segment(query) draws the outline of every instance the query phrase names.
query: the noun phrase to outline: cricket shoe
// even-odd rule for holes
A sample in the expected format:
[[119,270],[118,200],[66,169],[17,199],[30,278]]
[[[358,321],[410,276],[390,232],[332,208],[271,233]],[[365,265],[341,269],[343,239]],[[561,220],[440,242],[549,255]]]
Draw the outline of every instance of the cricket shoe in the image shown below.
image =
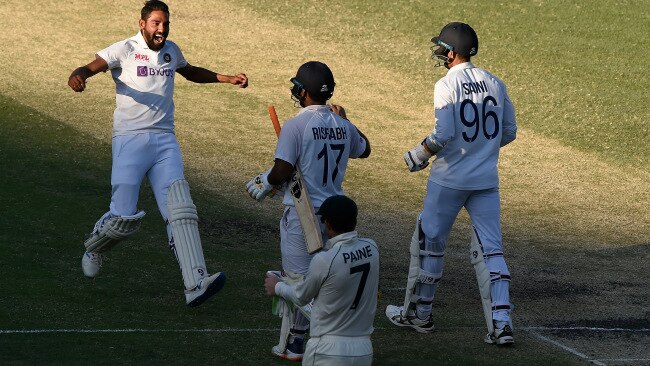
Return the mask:
[[297,362],[302,361],[304,352],[303,348],[304,342],[303,338],[294,337],[293,341],[287,345],[286,350],[282,351],[278,344],[272,348],[272,354],[277,357],[291,361]]
[[82,269],[85,276],[89,278],[94,278],[99,272],[103,263],[103,255],[98,253],[93,253],[85,252],[82,258]]
[[410,313],[405,316],[402,315],[403,310],[403,306],[388,305],[385,312],[389,320],[394,324],[401,327],[409,327],[415,330],[420,333],[429,333],[434,331],[434,325],[432,319],[432,315],[430,314],[424,319],[418,318],[414,313]]
[[489,344],[493,344],[506,346],[514,344],[513,332],[510,325],[506,325],[502,328],[495,328],[493,333],[490,333],[485,336],[484,341]]
[[224,272],[220,272],[200,280],[196,288],[192,290],[185,290],[186,304],[191,307],[195,307],[200,305],[223,288],[225,284],[226,278]]

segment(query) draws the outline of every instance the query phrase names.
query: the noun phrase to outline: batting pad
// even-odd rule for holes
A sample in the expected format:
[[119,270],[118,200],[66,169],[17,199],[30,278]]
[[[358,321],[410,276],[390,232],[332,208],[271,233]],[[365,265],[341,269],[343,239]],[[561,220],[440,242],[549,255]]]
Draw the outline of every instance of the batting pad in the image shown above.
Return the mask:
[[482,246],[475,227],[471,224],[470,261],[474,268],[476,273],[477,281],[480,293],[483,310],[489,334],[494,333],[494,326],[492,318],[491,276],[485,260],[483,248]]
[[140,229],[142,219],[145,215],[145,211],[139,211],[134,215],[113,217],[105,221],[103,225],[95,229],[91,237],[84,242],[85,247],[87,252],[92,253],[102,253],[108,251],[119,242],[126,239],[134,234]]
[[190,196],[189,185],[185,179],[173,181],[169,188],[167,203],[168,209],[168,220],[172,233],[172,237],[176,250],[177,259],[180,265],[186,291],[190,291],[196,288],[199,280],[207,276],[207,272],[200,239],[198,227],[198,217],[196,208]]
[[402,316],[406,317],[409,310],[415,311],[417,304],[427,302],[432,303],[433,297],[426,298],[418,294],[418,285],[433,285],[438,283],[442,276],[442,270],[438,273],[429,272],[422,269],[422,257],[444,258],[444,253],[425,250],[424,234],[421,228],[421,218],[419,214],[414,233],[412,237],[410,248],[410,259],[407,283],[403,312]]

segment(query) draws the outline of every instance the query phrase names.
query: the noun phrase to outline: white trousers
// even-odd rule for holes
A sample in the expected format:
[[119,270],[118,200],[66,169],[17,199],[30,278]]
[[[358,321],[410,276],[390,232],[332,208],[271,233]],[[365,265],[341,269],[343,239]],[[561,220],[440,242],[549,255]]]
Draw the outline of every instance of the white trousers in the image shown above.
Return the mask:
[[[477,232],[485,254],[489,257],[486,264],[492,274],[506,275],[509,279],[509,271],[502,253],[502,236],[500,218],[500,197],[498,188],[482,190],[458,190],[444,187],[429,181],[421,219],[422,230],[425,235],[425,250],[436,252],[444,252],[452,226],[461,209],[465,207]],[[510,315],[509,280],[498,280],[492,282],[491,289],[493,304],[493,319],[503,321],[510,321]],[[442,273],[444,268],[444,257],[423,257],[421,267],[426,271],[434,273]],[[430,299],[434,297],[438,283],[429,285],[419,284],[418,295]],[[430,312],[430,306],[424,312]],[[466,240],[469,244],[469,233]]]
[[[285,272],[291,272],[303,275],[307,274],[311,260],[313,256],[308,253],[304,234],[294,206],[285,206],[283,216],[280,222],[281,249],[282,265]],[[324,244],[327,240],[324,226],[321,222],[321,232]]]
[[[160,212],[164,220],[168,219],[167,206],[167,196],[170,184],[178,179],[184,179],[183,168],[183,163],[179,146],[175,134],[171,133],[141,133],[133,135],[115,136],[112,140],[112,171],[111,175],[112,195],[110,205],[110,215],[115,216],[132,215],[136,213],[140,189],[144,176],[148,178]],[[168,237],[170,232],[168,227]]]
[[364,366],[372,364],[373,350],[371,341],[369,336],[357,337],[347,337],[339,336],[326,335],[319,337],[311,337],[307,343],[303,359],[302,365],[315,366]]

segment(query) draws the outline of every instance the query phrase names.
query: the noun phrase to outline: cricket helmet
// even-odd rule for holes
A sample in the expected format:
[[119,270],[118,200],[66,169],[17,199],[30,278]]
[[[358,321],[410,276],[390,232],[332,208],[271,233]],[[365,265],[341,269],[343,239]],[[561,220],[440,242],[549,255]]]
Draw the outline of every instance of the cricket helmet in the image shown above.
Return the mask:
[[323,102],[331,98],[334,92],[335,84],[333,74],[327,65],[321,62],[315,61],[309,61],[300,66],[295,77],[290,79],[293,85],[291,92],[294,98],[296,98],[300,101],[304,100],[304,98],[300,96],[301,91],[304,90],[308,91],[313,98]]
[[471,26],[465,23],[459,22],[451,22],[443,27],[439,35],[430,39],[434,44],[441,47],[433,51],[433,58],[445,54],[449,51],[454,51],[460,55],[470,57],[477,54],[479,44],[477,34]]

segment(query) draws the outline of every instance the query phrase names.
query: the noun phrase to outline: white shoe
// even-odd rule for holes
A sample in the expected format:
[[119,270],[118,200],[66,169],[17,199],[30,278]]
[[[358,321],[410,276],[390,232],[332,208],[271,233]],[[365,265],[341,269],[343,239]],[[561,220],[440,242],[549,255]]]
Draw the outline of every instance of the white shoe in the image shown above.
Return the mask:
[[494,332],[485,336],[484,341],[489,344],[504,345],[510,345],[515,343],[514,341],[512,329],[511,329],[510,325],[506,325],[502,328],[495,328]]
[[429,333],[434,331],[434,326],[431,314],[424,319],[420,319],[414,314],[407,314],[406,318],[402,314],[403,306],[388,305],[385,312],[389,320],[394,324],[401,327],[409,327],[415,330],[420,333]]
[[283,351],[281,351],[279,345],[274,346],[272,349],[272,355],[284,359],[291,361],[297,362],[302,361],[304,353],[304,338],[294,338],[293,342],[288,343],[286,349]]
[[223,288],[226,278],[224,273],[220,272],[200,280],[196,288],[192,290],[185,290],[186,304],[191,307],[195,307],[200,305]]
[[82,269],[85,276],[90,278],[94,278],[99,272],[101,268],[103,261],[103,254],[85,252],[82,258]]

